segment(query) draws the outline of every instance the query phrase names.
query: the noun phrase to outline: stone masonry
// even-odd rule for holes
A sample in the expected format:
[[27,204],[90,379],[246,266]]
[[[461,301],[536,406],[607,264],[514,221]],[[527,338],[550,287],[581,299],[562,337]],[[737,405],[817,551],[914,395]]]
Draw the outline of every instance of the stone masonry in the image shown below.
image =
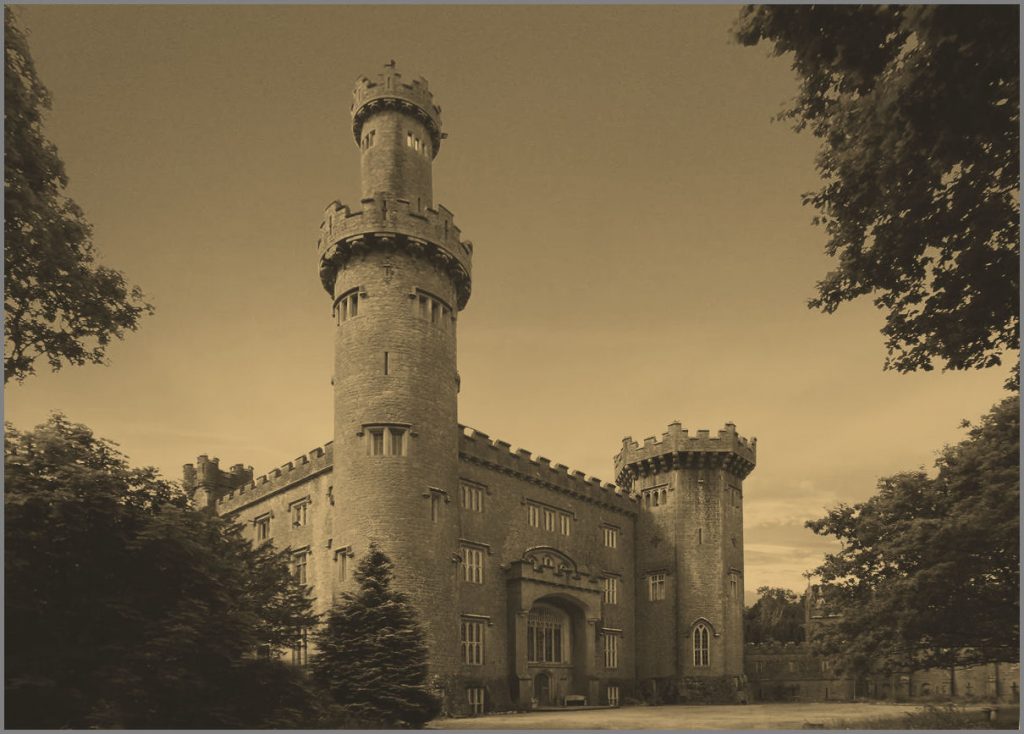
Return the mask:
[[[583,703],[613,705],[631,698],[746,701],[742,636],[743,558],[742,483],[756,463],[756,442],[742,439],[731,422],[722,431],[689,433],[678,423],[640,445],[627,437],[614,461],[618,486],[601,481],[458,424],[457,316],[470,299],[473,245],[462,238],[450,211],[433,203],[432,164],[444,139],[440,111],[424,79],[406,80],[391,61],[375,78],[360,77],[353,92],[352,131],[361,153],[362,199],[358,208],[334,202],[325,211],[317,248],[321,283],[331,298],[335,332],[333,441],[254,480],[251,469],[238,464],[225,471],[205,455],[184,468],[184,481],[196,504],[241,523],[253,541],[290,549],[296,575],[311,588],[320,613],[354,584],[352,571],[371,543],[377,543],[395,562],[395,585],[410,596],[427,636],[432,685],[453,714]],[[303,643],[289,653],[296,664],[306,664],[311,646]]]

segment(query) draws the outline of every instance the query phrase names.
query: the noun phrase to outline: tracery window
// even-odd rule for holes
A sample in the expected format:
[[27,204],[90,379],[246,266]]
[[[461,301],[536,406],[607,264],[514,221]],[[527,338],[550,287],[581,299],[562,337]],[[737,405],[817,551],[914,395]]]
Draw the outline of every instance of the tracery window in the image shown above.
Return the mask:
[[708,627],[704,623],[700,623],[693,629],[693,658],[695,667],[706,667],[710,665],[710,633]]
[[565,649],[566,627],[567,618],[552,610],[544,609],[534,609],[529,613],[527,629],[527,643],[528,663],[559,663],[568,662],[568,656]]

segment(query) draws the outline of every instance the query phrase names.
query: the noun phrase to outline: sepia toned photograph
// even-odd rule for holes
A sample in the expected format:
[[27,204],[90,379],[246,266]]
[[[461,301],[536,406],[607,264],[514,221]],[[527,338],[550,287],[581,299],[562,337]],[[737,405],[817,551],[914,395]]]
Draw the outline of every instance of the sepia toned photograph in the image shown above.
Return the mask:
[[4,729],[493,730],[1018,729],[1020,695],[1020,13],[1018,5],[289,5],[5,5]]

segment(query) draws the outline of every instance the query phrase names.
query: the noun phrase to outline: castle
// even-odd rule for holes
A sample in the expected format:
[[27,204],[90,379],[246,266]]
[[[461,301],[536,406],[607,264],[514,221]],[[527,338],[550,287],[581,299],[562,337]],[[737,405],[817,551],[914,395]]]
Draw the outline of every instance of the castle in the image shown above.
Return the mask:
[[[440,111],[424,79],[406,81],[391,62],[373,79],[358,79],[351,110],[355,142],[361,151],[362,209],[332,203],[326,210],[317,249],[321,282],[331,299],[335,328],[333,441],[253,481],[252,470],[239,464],[225,470],[205,455],[184,468],[184,482],[196,503],[243,525],[252,540],[290,549],[295,577],[312,588],[317,612],[327,611],[338,592],[353,589],[352,570],[373,541],[394,561],[395,586],[410,595],[426,634],[431,680],[453,713],[467,713],[572,704],[608,705],[666,690],[707,700],[745,700],[743,626],[743,481],[756,465],[756,442],[740,438],[731,422],[714,435],[672,423],[660,439],[625,440],[614,460],[615,486],[458,424],[457,322],[470,297],[473,247],[455,226],[451,212],[433,201],[432,164],[443,142]],[[295,664],[305,664],[310,644],[302,642],[290,653]]]

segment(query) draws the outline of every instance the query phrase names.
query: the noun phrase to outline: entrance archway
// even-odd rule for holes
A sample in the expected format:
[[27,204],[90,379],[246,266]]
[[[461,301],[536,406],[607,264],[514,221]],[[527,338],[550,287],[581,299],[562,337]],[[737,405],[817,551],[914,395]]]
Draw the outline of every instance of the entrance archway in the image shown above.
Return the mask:
[[547,672],[541,672],[536,675],[534,679],[534,694],[537,699],[539,705],[548,706],[552,704],[551,697],[551,689],[550,674]]

